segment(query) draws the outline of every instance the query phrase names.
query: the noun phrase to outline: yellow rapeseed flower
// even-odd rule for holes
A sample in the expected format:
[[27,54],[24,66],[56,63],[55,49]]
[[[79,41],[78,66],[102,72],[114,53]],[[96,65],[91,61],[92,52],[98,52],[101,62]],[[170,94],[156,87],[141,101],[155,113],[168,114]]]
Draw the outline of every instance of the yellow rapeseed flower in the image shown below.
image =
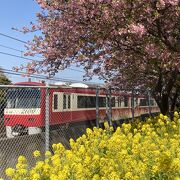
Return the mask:
[[153,166],[151,171],[154,173],[158,172],[159,169],[157,165],[155,165]]
[[18,163],[26,163],[26,159],[25,156],[19,156],[18,159]]
[[33,152],[34,157],[40,157],[41,156],[40,151],[37,150]]
[[163,119],[165,117],[163,116],[165,115],[161,114],[159,115],[160,119]]
[[106,121],[104,124],[105,129],[109,129],[109,123]]
[[92,179],[93,180],[100,180],[101,179],[99,175],[100,174],[95,174]]
[[174,116],[178,118],[179,116],[178,112],[176,110],[174,113]]
[[131,172],[127,172],[125,175],[125,179],[129,179],[127,180],[132,179],[133,176]]
[[50,157],[52,155],[50,151],[46,151],[45,154],[46,157]]
[[6,169],[5,173],[7,174],[5,175],[12,177],[14,175],[15,171],[16,170],[12,168],[7,168],[9,169]]
[[86,131],[87,135],[91,135],[92,134],[92,130],[89,128],[87,128]]
[[[20,156],[15,169],[10,168],[6,170],[6,174],[15,180],[18,179],[30,180],[51,179],[51,180],[58,179],[64,180],[71,179],[77,179],[112,180],[126,179],[127,180],[132,179],[136,180],[147,179],[151,179],[155,178],[161,174],[168,179],[177,179],[180,171],[180,150],[179,146],[180,140],[179,129],[180,125],[180,121],[179,117],[170,121],[169,118],[161,114],[160,116],[154,118],[150,118],[145,122],[136,121],[134,122],[124,124],[117,128],[114,133],[113,130],[108,124],[105,124],[105,129],[97,128],[87,129],[85,134],[75,140],[70,139],[70,148],[67,149],[60,143],[52,145],[54,153],[48,151],[45,153],[46,159],[40,162],[38,157],[36,159],[36,165],[28,170],[28,164],[24,156]],[[33,156],[39,157],[41,152],[35,151]],[[176,117],[180,114],[175,113]]]
[[43,168],[44,162],[42,161],[38,161],[35,166],[36,171],[37,170],[41,170]]
[[40,180],[40,175],[37,173],[36,173],[32,176],[32,180]]

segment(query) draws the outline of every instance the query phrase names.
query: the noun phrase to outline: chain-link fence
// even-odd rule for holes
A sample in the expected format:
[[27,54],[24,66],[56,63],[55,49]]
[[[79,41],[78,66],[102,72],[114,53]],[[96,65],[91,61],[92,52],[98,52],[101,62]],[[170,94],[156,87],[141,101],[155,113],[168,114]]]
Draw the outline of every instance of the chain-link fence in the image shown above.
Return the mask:
[[137,117],[141,115],[150,114],[158,111],[156,104],[149,94],[148,97],[133,93],[115,92],[97,87],[88,88],[64,86],[36,86],[32,84],[23,85],[0,86],[0,163],[0,171],[1,177],[6,178],[4,171],[9,167],[15,167],[18,156],[23,155],[28,159],[29,166],[32,166],[35,162],[33,155],[34,150],[39,150],[43,155],[46,150],[51,150],[52,144],[61,142],[66,148],[69,148],[69,139],[71,138],[76,139],[83,134],[84,134],[87,127],[91,128],[95,126],[99,127],[103,126],[104,121],[108,121],[110,125],[116,126],[128,119]]

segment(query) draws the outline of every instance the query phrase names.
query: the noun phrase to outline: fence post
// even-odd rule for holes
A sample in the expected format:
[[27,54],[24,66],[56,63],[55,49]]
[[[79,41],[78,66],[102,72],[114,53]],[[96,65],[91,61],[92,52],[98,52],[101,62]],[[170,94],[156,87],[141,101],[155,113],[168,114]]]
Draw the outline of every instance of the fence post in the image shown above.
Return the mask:
[[148,102],[149,114],[151,117],[151,100],[150,89],[148,88],[147,92],[148,90]]
[[106,89],[105,93],[106,91],[106,112],[107,120],[109,123],[109,109],[108,96],[108,90]]
[[50,140],[49,133],[49,89],[50,88],[46,87],[46,93],[45,108],[46,106],[45,113],[45,151],[48,151],[49,149],[49,138]]
[[134,122],[134,90],[132,90],[131,103],[131,107],[132,115],[132,119]]
[[96,127],[100,128],[99,127],[99,88],[97,85],[96,90]]
[[112,100],[111,91],[111,87],[109,90],[109,125],[112,126],[113,125],[112,122]]

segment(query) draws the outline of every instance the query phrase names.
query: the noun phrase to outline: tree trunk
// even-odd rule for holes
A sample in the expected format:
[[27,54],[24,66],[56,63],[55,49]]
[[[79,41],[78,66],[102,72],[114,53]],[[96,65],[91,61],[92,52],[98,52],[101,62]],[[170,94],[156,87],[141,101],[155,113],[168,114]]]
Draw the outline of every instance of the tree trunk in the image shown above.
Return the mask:
[[[154,89],[154,90],[153,94],[156,101],[159,107],[162,114],[165,115],[169,115],[170,112],[168,111],[172,110],[170,111],[174,110],[174,109],[176,102],[174,102],[173,106],[171,108],[173,109],[168,109],[170,108],[169,100],[174,97],[172,97],[172,92],[173,88],[176,88],[176,83],[178,74],[178,70],[176,68],[175,70],[170,72],[164,72],[163,74],[160,68],[159,73],[159,78],[157,83]],[[175,101],[178,99],[175,97],[174,101],[175,99]]]
[[178,96],[178,93],[176,93],[173,98],[171,104],[171,106],[170,111],[173,112],[174,112],[175,109]]
[[155,97],[155,99],[159,107],[162,114],[165,115],[169,114],[169,96],[167,94],[163,94],[160,99],[160,97]]

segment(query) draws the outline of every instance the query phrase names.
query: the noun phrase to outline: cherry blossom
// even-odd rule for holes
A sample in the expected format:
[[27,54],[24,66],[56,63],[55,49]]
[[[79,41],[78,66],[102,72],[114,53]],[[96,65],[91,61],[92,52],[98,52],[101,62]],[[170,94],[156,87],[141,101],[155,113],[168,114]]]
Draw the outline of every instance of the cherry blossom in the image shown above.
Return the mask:
[[127,0],[73,0],[69,1],[63,0],[36,0],[43,10],[37,15],[38,19],[37,24],[32,24],[30,28],[25,28],[24,32],[30,32],[39,30],[43,33],[41,37],[35,37],[29,44],[27,50],[27,54],[41,54],[44,58],[43,63],[33,65],[33,69],[54,75],[57,71],[63,67],[67,67],[74,63],[85,68],[87,77],[91,78],[94,74],[102,78],[113,86],[117,86],[125,89],[131,89],[136,87],[149,88],[153,91],[153,96],[158,104],[162,113],[166,114],[169,110],[169,99],[171,99],[172,103],[177,101],[174,95],[179,93],[180,51],[180,13],[179,8],[180,4],[180,0],[152,0],[148,1],[142,0],[131,1]]

